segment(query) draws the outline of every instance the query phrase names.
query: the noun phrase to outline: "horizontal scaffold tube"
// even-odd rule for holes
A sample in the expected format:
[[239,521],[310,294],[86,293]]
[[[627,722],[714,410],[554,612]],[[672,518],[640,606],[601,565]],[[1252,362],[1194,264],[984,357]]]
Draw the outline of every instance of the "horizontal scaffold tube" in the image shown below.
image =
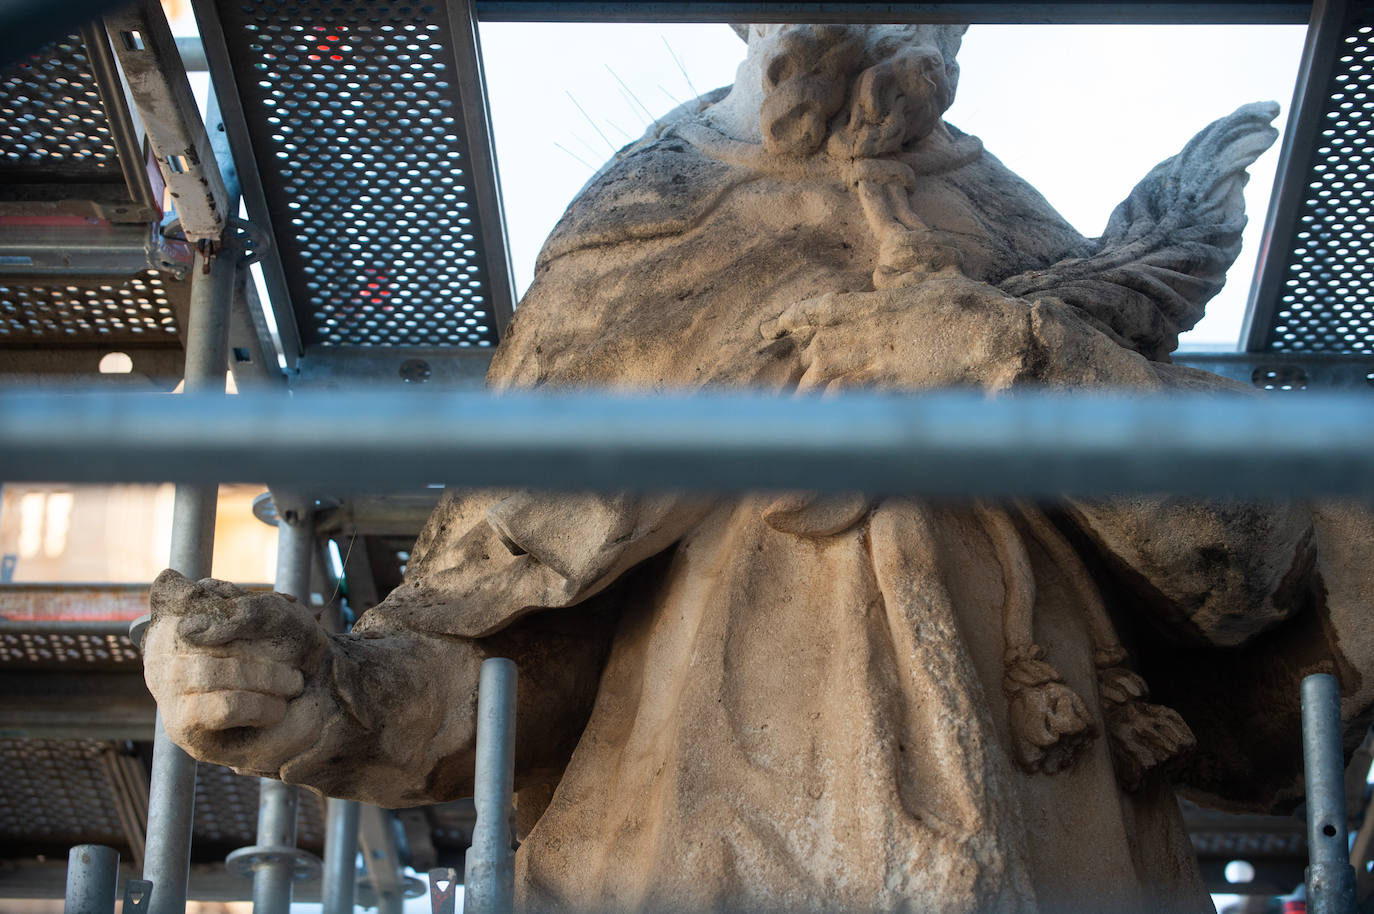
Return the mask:
[[1249,496],[1374,495],[1374,397],[1300,394],[1264,398],[1233,395],[1124,396],[1034,393],[989,398],[968,393],[858,394],[823,398],[731,393],[691,396],[626,396],[592,393],[522,393],[502,395],[406,391],[237,396],[0,392],[0,480],[85,482],[148,481],[262,481],[332,492],[420,486],[524,486],[547,489],[850,490],[932,497],[1094,495],[1152,492]]

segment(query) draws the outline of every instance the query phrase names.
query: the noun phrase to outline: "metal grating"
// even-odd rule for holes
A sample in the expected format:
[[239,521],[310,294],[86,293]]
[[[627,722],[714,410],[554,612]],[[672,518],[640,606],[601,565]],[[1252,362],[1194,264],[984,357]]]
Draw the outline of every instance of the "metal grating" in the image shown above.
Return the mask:
[[485,253],[469,176],[468,149],[458,93],[447,11],[443,4],[370,2],[328,5],[257,0],[227,0],[219,10],[262,177],[303,343],[320,345],[492,347],[497,339]]
[[150,269],[131,277],[72,277],[36,278],[0,277],[0,344],[27,342],[73,343],[78,342],[113,343],[176,340],[178,332],[177,311],[189,294],[189,284]]
[[26,854],[61,851],[76,843],[97,843],[120,847],[125,839],[101,757],[110,744],[92,740],[71,741],[24,739],[0,741],[0,817],[0,846],[10,846]]
[[79,666],[85,669],[133,664],[141,664],[141,656],[127,636],[119,634],[12,632],[0,633],[0,666],[9,667],[20,665],[50,668],[54,666]]
[[[204,848],[233,850],[238,847],[255,844],[259,794],[258,778],[236,774],[226,767],[201,763],[198,767],[194,809],[193,843]],[[324,824],[318,798],[303,791],[299,805],[297,842],[299,847],[316,850],[323,848]]]
[[73,34],[0,70],[0,181],[34,181],[111,176],[123,181],[117,154],[97,84],[81,38]]
[[1195,851],[1201,856],[1222,857],[1228,859],[1246,859],[1256,857],[1289,857],[1301,859],[1307,856],[1307,845],[1301,822],[1293,822],[1291,827],[1284,830],[1237,829],[1228,831],[1208,830],[1190,831],[1190,839]]
[[1302,203],[1293,253],[1289,257],[1279,301],[1265,347],[1272,351],[1371,354],[1374,350],[1374,177],[1369,174],[1374,155],[1374,13],[1366,4],[1351,4],[1351,13],[1345,22]]

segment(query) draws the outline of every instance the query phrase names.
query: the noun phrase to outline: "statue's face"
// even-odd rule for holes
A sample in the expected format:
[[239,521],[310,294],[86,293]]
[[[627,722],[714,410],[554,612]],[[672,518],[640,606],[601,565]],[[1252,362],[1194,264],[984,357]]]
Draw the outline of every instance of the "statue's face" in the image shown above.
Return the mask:
[[959,72],[955,58],[965,26],[930,26],[762,25],[749,28],[750,56],[758,59],[764,97],[760,110],[761,134],[769,152],[790,157],[806,157],[825,147],[830,153],[851,158],[893,155],[928,135],[952,102]]

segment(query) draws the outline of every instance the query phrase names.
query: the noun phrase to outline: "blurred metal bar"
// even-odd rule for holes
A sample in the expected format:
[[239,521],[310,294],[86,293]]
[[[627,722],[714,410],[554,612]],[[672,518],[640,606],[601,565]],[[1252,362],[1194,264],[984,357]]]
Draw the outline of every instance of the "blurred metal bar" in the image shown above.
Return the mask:
[[480,21],[645,22],[847,22],[1017,23],[1022,24],[1070,23],[1186,23],[1190,24],[1305,23],[1311,10],[1311,2],[1218,2],[1190,3],[1174,0],[1158,2],[996,2],[992,0],[941,3],[867,2],[860,0],[832,0],[828,2],[734,2],[730,0],[699,2],[666,0],[474,0]]
[[[155,724],[153,763],[150,791],[144,878],[154,885],[148,904],[149,914],[185,914],[197,763],[168,738],[159,711]],[[229,244],[222,255],[208,259],[198,252],[194,261],[185,372],[185,398],[205,402],[197,393],[216,401],[224,398],[230,304],[238,256],[236,246]],[[169,566],[193,580],[210,576],[218,489],[216,481],[188,481],[176,486],[173,513],[173,538]],[[141,645],[141,628],[137,621],[132,628],[134,643]]]
[[43,636],[66,635],[110,636],[128,636],[128,623],[120,621],[64,619],[40,620],[29,620],[0,618],[0,635],[39,635]]
[[1307,186],[1323,120],[1323,110],[1329,99],[1329,87],[1346,11],[1346,0],[1316,0],[1310,11],[1311,17],[1285,130],[1282,138],[1274,185],[1241,334],[1242,346],[1247,353],[1265,350],[1288,273],[1286,268],[1293,251],[1299,213],[1310,191]]
[[367,873],[367,892],[360,892],[359,904],[366,907],[376,907],[379,914],[402,914],[406,895],[406,883],[394,827],[394,815],[389,811],[367,804],[360,804],[359,840]]
[[27,393],[0,394],[0,480],[102,481],[274,480],[321,490],[352,491],[437,483],[483,486],[525,485],[548,489],[849,490],[939,496],[1053,496],[1168,491],[1184,495],[1374,495],[1374,397],[1309,394],[1303,396],[1032,394],[991,398],[965,393],[780,398],[759,394],[641,397],[578,394],[436,395],[404,392],[218,397]]
[[479,676],[474,787],[474,800],[477,814],[472,845],[466,853],[464,914],[511,914],[514,897],[514,860],[510,822],[512,802],[517,674],[515,663],[507,658],[488,658],[482,662]]
[[1303,755],[1306,787],[1307,828],[1310,859],[1307,876],[1307,904],[1310,914],[1356,914],[1355,874],[1349,858],[1344,776],[1344,762],[1339,683],[1329,673],[1305,676],[1301,686]]
[[[80,669],[54,670],[15,665],[0,671],[0,728],[8,738],[45,739],[150,740],[154,737],[156,708],[143,680],[141,667],[135,663],[126,671],[107,669]],[[137,825],[141,834],[146,816],[146,808]]]
[[112,848],[96,845],[78,845],[70,849],[67,875],[64,914],[114,914],[118,874],[119,854]]

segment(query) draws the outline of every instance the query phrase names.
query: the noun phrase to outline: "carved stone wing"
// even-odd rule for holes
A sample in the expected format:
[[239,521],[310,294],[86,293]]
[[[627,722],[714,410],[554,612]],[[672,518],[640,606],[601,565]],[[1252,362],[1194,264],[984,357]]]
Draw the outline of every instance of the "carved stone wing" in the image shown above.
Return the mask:
[[1279,135],[1270,123],[1280,110],[1275,102],[1247,104],[1199,132],[1179,154],[1158,164],[1114,211],[1093,256],[1064,260],[1048,268],[1016,275],[1000,284],[1005,291],[1024,298],[1056,297],[1083,310],[1098,326],[1126,346],[1156,360],[1165,360],[1177,344],[1178,334],[1192,327],[1203,315],[1204,306],[1223,286],[1226,272],[1239,252],[1246,219],[1242,190],[1248,179],[1247,168]]

